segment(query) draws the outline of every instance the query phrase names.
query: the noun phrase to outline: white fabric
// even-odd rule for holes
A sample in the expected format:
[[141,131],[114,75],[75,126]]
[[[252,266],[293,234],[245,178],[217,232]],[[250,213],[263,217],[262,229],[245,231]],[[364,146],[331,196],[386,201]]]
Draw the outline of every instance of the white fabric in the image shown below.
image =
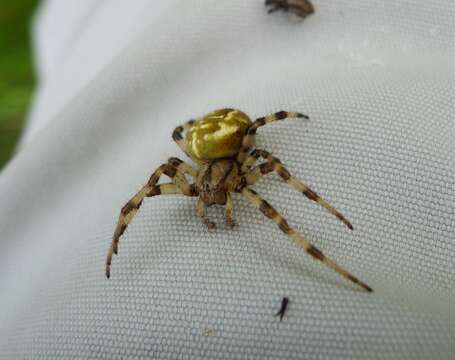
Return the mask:
[[[455,147],[454,94],[455,6],[452,0],[424,1],[314,0],[316,12],[302,23],[288,13],[267,14],[262,0],[196,1],[69,1],[45,0],[36,19],[35,38],[41,83],[19,152],[0,176],[0,359],[100,358],[175,359],[453,359],[455,348]],[[185,157],[169,137],[175,125],[221,107],[236,107],[255,117],[283,109],[301,111],[311,116],[311,121],[287,120],[258,130],[258,147],[274,152],[293,174],[309,184],[353,221],[354,232],[271,175],[255,188],[289,219],[289,223],[329,255],[375,289],[373,294],[362,292],[294,246],[275,225],[239,196],[234,196],[237,227],[232,230],[225,225],[221,208],[210,209],[209,215],[219,224],[216,232],[209,232],[196,216],[195,199],[167,195],[147,200],[119,243],[119,255],[114,258],[111,280],[104,278],[104,261],[120,208],[143,185],[150,173],[170,156]],[[282,323],[275,316],[284,295],[291,299]]]

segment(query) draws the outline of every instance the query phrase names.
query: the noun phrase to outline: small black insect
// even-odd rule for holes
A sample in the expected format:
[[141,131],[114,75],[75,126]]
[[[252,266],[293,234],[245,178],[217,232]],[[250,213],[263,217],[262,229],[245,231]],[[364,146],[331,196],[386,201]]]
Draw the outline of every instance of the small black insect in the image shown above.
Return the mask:
[[265,3],[266,6],[271,6],[267,13],[272,13],[278,10],[288,11],[292,11],[297,15],[304,18],[310,14],[314,13],[314,8],[310,1],[306,0],[266,0]]
[[280,316],[280,320],[281,322],[283,318],[286,310],[288,306],[289,300],[287,297],[283,297],[280,310],[274,315],[276,316]]

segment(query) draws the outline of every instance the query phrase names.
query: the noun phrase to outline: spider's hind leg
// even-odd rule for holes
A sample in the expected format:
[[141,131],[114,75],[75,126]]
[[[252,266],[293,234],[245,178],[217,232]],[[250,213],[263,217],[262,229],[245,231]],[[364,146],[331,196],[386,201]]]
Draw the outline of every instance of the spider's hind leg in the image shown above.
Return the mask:
[[267,217],[277,224],[281,231],[282,231],[295,243],[301,247],[316,260],[318,260],[347,279],[361,287],[368,292],[372,292],[372,289],[368,285],[361,281],[339,265],[334,261],[327,257],[317,248],[313,245],[300,234],[289,226],[287,222],[268,202],[263,199],[253,190],[245,186],[241,192],[244,197],[253,204]]

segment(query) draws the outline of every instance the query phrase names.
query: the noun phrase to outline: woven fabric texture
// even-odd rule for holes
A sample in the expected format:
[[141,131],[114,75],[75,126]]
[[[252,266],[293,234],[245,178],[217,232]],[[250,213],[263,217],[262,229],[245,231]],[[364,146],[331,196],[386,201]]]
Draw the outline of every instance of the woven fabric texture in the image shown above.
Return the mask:
[[[35,22],[36,57],[41,81],[18,154],[0,174],[0,359],[45,359],[80,358],[127,359],[452,359],[455,352],[455,111],[455,6],[453,1],[315,0],[316,13],[302,22],[288,13],[267,14],[262,1],[97,1],[66,2],[44,0]],[[175,127],[189,119],[223,107],[239,108],[254,118],[283,109],[305,112],[311,120],[287,120],[259,129],[256,146],[271,151],[294,174],[350,218],[356,230],[350,232],[341,222],[270,174],[254,187],[287,218],[288,222],[332,258],[373,287],[373,294],[361,291],[293,245],[274,224],[240,196],[234,196],[236,228],[225,226],[222,208],[210,208],[209,215],[219,226],[210,233],[197,218],[194,198],[167,195],[146,200],[120,242],[119,255],[114,257],[111,280],[104,278],[104,262],[121,206],[142,186],[153,170],[172,155],[187,160],[169,136]],[[275,316],[285,295],[291,300],[282,322]]]

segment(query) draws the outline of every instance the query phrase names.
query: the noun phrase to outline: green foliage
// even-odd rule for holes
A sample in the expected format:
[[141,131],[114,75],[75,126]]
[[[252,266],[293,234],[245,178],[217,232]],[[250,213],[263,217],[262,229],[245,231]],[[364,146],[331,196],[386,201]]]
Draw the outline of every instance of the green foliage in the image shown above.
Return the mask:
[[11,156],[18,138],[29,106],[35,83],[30,42],[30,24],[31,16],[39,0],[5,0],[0,3],[0,169]]

